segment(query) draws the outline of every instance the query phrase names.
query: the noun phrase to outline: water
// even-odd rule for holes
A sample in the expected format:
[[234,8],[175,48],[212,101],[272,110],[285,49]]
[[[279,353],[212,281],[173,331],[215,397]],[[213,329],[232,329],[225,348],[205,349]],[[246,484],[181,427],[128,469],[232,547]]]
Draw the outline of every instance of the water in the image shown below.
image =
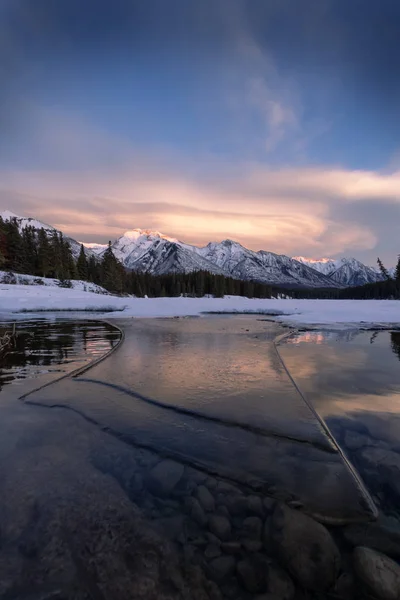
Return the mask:
[[295,499],[313,513],[330,522],[364,518],[374,510],[365,491],[316,416],[292,384],[275,349],[274,340],[282,331],[281,326],[255,317],[230,318],[213,317],[201,319],[169,319],[131,320],[121,324],[125,331],[124,343],[108,358],[81,376],[66,379],[28,396],[25,402],[48,406],[63,406],[73,410],[131,444],[147,448],[280,498]]
[[[399,559],[400,545],[398,472],[400,468],[399,425],[399,332],[308,332],[289,339],[278,348],[297,384],[327,424],[352,464],[357,467],[381,512],[377,523],[367,524],[372,509],[359,483],[326,430],[291,382],[273,344],[282,327],[255,317],[213,318],[198,319],[161,319],[120,321],[127,338],[108,358],[77,377],[67,377],[16,401],[19,396],[81,366],[115,346],[120,334],[103,323],[37,320],[20,323],[17,344],[2,365],[0,399],[0,532],[0,597],[25,600],[67,598],[73,600],[115,598],[199,598],[254,599],[265,593],[278,597],[291,597],[292,578],[300,599],[304,586],[281,558],[279,567],[271,538],[276,508],[274,497],[326,523],[340,550],[342,575],[352,576],[351,557],[352,547],[365,544]],[[301,546],[297,552],[310,560],[324,550]],[[303,541],[312,540],[312,525],[307,525]],[[326,596],[307,590],[306,597],[315,600]],[[331,589],[326,597],[342,597]],[[245,577],[239,572],[246,560]]]
[[375,501],[387,513],[397,513],[400,497],[400,335],[399,331],[350,331],[346,332],[306,332],[290,339],[281,349],[282,355],[294,379],[325,421],[351,461],[355,464],[374,496]]
[[[80,367],[104,354],[117,343],[120,337],[119,332],[106,323],[93,321],[77,321],[57,319],[53,320],[45,319],[20,320],[16,325],[16,335],[12,342],[0,358],[0,391],[7,392],[6,386],[12,385],[13,392],[22,394],[26,387],[32,386],[33,380],[38,384],[42,384]],[[1,321],[0,326],[0,337],[6,332],[12,332],[13,322]]]

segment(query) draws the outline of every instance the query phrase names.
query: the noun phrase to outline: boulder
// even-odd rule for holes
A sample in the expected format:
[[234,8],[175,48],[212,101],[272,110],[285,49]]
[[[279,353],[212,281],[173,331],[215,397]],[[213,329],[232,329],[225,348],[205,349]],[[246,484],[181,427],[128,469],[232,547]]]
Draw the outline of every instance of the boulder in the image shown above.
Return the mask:
[[226,517],[218,515],[212,515],[209,519],[208,525],[211,532],[215,535],[222,541],[226,541],[230,538],[231,534],[231,526],[229,521]]
[[210,492],[207,487],[203,485],[199,485],[195,493],[197,499],[204,510],[208,512],[213,512],[215,509],[215,501],[213,496]]
[[325,591],[332,587],[337,578],[340,565],[340,554],[329,532],[324,526],[298,511],[289,508],[283,504],[278,504],[275,509],[270,522],[270,541],[273,549],[282,563],[299,583],[307,590],[318,591]]
[[366,547],[358,547],[354,550],[353,557],[353,563],[355,572],[358,579],[367,593],[378,600],[399,600],[400,596],[400,565],[385,555]]
[[168,497],[182,478],[184,471],[184,466],[181,464],[171,460],[163,460],[153,467],[147,477],[147,487],[151,493],[157,496],[164,497]]

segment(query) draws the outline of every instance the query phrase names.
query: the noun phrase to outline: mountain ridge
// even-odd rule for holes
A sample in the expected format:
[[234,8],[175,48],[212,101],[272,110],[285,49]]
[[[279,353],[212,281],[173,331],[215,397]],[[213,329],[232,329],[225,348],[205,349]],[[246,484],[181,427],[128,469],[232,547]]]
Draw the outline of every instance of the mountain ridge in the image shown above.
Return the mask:
[[[113,242],[111,246],[116,257],[127,269],[159,275],[170,273],[187,273],[202,270],[243,280],[253,280],[268,284],[289,287],[328,287],[339,288],[364,284],[381,280],[382,276],[378,271],[353,258],[331,259],[308,259],[302,256],[291,257],[263,250],[255,251],[248,249],[238,242],[230,239],[219,242],[210,242],[204,246],[199,247],[185,243],[156,231],[138,228],[128,230]],[[79,255],[81,244],[84,245],[86,253],[100,259],[108,245],[102,244],[79,242],[65,234],[75,258]],[[0,215],[4,220],[17,219],[20,230],[30,225],[37,229],[44,228],[49,231],[57,230],[52,226],[32,218],[21,217],[9,211],[2,211]]]

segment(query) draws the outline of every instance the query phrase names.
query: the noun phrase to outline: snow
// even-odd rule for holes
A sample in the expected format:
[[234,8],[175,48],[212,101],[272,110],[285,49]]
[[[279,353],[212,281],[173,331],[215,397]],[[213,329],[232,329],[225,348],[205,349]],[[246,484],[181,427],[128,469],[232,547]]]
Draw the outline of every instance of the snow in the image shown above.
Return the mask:
[[[210,312],[233,313],[238,312],[268,314],[277,320],[294,326],[299,325],[314,326],[331,329],[338,327],[366,327],[371,324],[385,327],[400,326],[400,301],[358,300],[303,300],[281,299],[252,299],[231,296],[223,298],[149,298],[117,297],[86,292],[81,289],[68,289],[55,287],[0,284],[0,315],[4,318],[14,318],[10,313],[16,316],[17,312],[57,311],[61,310],[74,311],[95,311],[107,313],[107,318],[136,317],[162,317],[197,316]],[[87,319],[87,313],[83,312],[79,315]]]
[[[24,286],[30,286],[39,287],[43,286],[48,287],[59,287],[59,279],[47,278],[25,274],[21,274],[13,273],[12,276],[15,280],[16,284],[20,284],[19,287]],[[86,291],[101,294],[108,294],[107,290],[96,284],[81,280],[72,280],[71,283],[73,289],[82,291]],[[0,283],[8,281],[10,274],[4,271],[0,271]],[[43,282],[38,284],[39,281]]]
[[16,215],[10,211],[7,210],[0,212],[0,216],[4,221],[8,221],[16,218],[20,232],[28,226],[30,226],[36,229],[43,229],[47,231],[54,231],[54,227],[51,226],[33,218],[27,218]]
[[83,244],[84,247],[90,250],[96,254],[101,254],[108,246],[108,244],[93,243],[79,242],[79,244]]

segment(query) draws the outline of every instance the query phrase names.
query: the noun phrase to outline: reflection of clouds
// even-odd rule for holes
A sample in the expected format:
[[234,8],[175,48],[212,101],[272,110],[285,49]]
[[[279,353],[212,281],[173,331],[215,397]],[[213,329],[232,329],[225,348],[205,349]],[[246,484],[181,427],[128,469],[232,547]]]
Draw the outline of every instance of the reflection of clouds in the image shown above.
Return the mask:
[[[400,373],[397,359],[400,346],[400,332],[374,332],[371,345],[371,332],[356,332],[353,339],[334,334],[330,338],[316,332],[315,339],[306,332],[301,334],[297,343],[285,344],[279,348],[292,375],[304,393],[311,401],[320,415],[330,423],[340,423],[342,427],[353,427],[357,423],[367,427],[372,437],[379,440],[391,440],[394,444],[400,441]],[[319,335],[322,335],[322,342],[318,343]]]
[[294,337],[289,339],[287,343],[291,344],[310,343],[317,344],[321,344],[325,342],[327,338],[327,334],[319,332],[306,332],[298,334]]

